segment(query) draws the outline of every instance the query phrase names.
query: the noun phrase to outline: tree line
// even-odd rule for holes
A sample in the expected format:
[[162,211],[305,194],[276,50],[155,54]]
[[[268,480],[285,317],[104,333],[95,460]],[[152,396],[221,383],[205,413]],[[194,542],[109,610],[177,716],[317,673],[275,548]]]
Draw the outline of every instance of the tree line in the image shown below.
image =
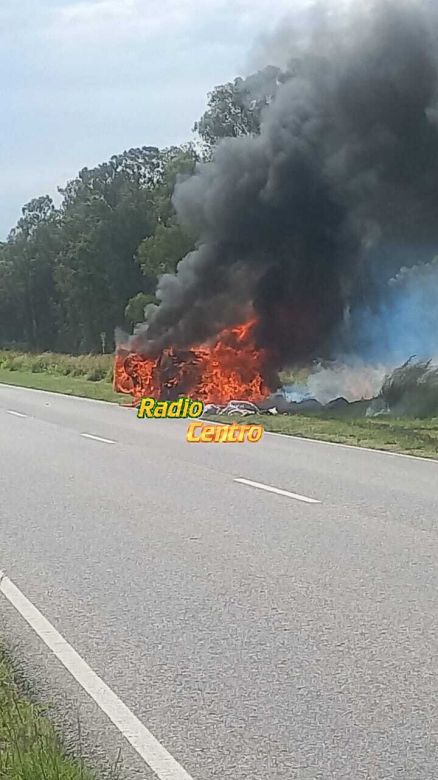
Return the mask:
[[172,203],[172,193],[178,175],[192,176],[197,162],[209,160],[216,144],[223,138],[258,132],[263,109],[275,91],[277,68],[268,68],[258,74],[217,87],[209,94],[207,111],[194,127],[200,142],[164,149],[146,146],[129,150],[92,169],[85,168],[59,192],[62,199],[58,208],[47,194],[33,199],[22,208],[22,215],[4,243],[0,243],[0,346],[40,351],[50,350],[75,354],[112,350],[114,329],[118,326],[129,328],[144,319],[144,307],[153,300],[158,278],[163,272],[173,272],[178,262],[196,244],[196,236],[188,235],[178,223]]

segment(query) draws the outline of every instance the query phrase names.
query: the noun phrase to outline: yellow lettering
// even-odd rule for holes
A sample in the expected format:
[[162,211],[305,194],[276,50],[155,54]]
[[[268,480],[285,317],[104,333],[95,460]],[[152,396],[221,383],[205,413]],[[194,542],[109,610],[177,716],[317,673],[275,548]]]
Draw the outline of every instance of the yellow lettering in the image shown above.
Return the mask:
[[244,442],[246,437],[246,434],[248,426],[244,425],[240,425],[242,426],[238,426],[238,429],[237,438],[235,438],[235,441],[240,442]]
[[195,418],[200,417],[204,409],[204,405],[203,402],[197,401],[192,401],[190,405],[190,408],[188,413],[190,417]]
[[228,431],[229,427],[227,426],[216,426],[215,437],[215,442],[223,443],[227,443]]
[[[188,428],[187,435],[187,442],[194,443],[199,442],[203,439],[201,439],[203,424],[198,422],[190,424]],[[198,436],[196,433],[197,429],[201,429],[201,432]]]
[[264,430],[262,426],[258,426],[252,425],[253,426],[248,426],[249,430],[248,429],[247,440],[252,443],[256,443],[260,441],[264,433]]
[[154,417],[157,418],[162,418],[166,417],[167,413],[167,402],[157,402],[154,411]]
[[212,424],[208,425],[202,422],[194,422],[189,425],[187,433],[187,442],[202,442],[207,443],[214,442],[227,443],[248,442],[255,443],[261,440],[264,433],[263,426],[253,425],[242,425],[235,423],[228,425],[216,425]]
[[178,401],[175,401],[169,404],[167,411],[167,416],[170,418],[177,418],[181,417],[181,413],[183,401],[183,399],[179,399]]
[[201,441],[206,443],[214,441],[215,435],[216,433],[215,426],[211,425],[205,425],[203,428],[201,436]]
[[233,443],[235,443],[239,441],[238,436],[239,438],[239,430],[240,426],[238,424],[234,423],[229,427],[229,429],[228,442]]
[[151,398],[142,398],[140,405],[138,409],[137,417],[140,419],[144,419],[144,416],[151,418],[153,417],[153,411],[155,404],[155,399]]

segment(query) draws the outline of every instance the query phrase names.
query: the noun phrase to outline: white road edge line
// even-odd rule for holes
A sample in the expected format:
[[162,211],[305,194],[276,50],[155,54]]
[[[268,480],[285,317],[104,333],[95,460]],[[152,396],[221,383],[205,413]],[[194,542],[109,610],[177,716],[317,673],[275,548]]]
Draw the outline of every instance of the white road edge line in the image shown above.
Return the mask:
[[[283,438],[290,441],[314,443],[351,450],[357,453],[365,452],[373,454],[378,454],[419,461],[433,463],[438,467],[438,459],[401,453],[375,448],[362,447],[358,445],[351,445],[343,443],[335,442],[300,436],[265,430],[263,435]],[[226,425],[227,423],[223,422],[209,421],[209,424],[216,425]],[[200,417],[204,421],[208,421],[208,418]]]
[[241,478],[237,478],[233,480],[238,483],[246,485],[269,492],[277,494],[291,498],[305,503],[312,504],[318,504],[322,503],[318,500],[290,492],[285,490],[270,486],[264,484]]
[[111,440],[104,438],[91,434],[85,433],[81,433],[80,435],[85,438],[105,443],[110,444],[114,444],[117,443],[113,440]]
[[28,417],[26,416],[28,415],[13,410],[6,410],[8,414],[22,418]]
[[37,395],[51,396],[55,398],[63,398],[75,401],[94,404],[105,404],[113,408],[120,408],[119,401],[107,401],[98,399],[90,398],[46,390],[42,390],[35,388],[28,388],[23,386],[0,382],[0,388],[17,390],[22,391],[28,391],[29,393]]
[[356,453],[365,452],[374,454],[378,454],[412,460],[433,463],[438,466],[438,459],[395,452],[389,450],[385,450],[374,448],[361,447],[360,445],[351,445],[338,442],[334,442],[293,435],[270,431],[264,431],[265,435],[275,436],[299,442],[304,442],[321,444],[355,451]]
[[0,591],[54,654],[68,671],[112,722],[160,780],[194,780],[121,700],[91,668],[44,616],[7,576],[0,572]]
[[[438,467],[438,459],[401,453],[375,448],[370,448],[353,445],[286,434],[265,430],[265,435],[283,438],[294,441],[314,443],[352,450],[357,453],[364,452],[389,456],[425,462],[433,463]],[[0,388],[14,389],[31,393],[68,399],[72,401],[95,404],[106,405],[112,408],[125,409],[133,408],[128,404],[125,405],[118,402],[112,402],[71,395],[49,391],[23,387],[0,382]],[[210,424],[226,425],[226,423],[218,423],[210,420]]]

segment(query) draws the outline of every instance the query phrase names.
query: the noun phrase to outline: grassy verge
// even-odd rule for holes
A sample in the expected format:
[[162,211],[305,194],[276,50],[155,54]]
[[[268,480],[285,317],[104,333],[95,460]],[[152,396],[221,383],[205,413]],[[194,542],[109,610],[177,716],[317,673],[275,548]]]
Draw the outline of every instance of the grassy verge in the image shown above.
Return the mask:
[[11,350],[0,350],[0,383],[8,384],[107,401],[116,402],[122,400],[124,396],[114,393],[112,387],[113,355],[84,355],[76,356],[52,353],[33,354]]
[[95,355],[91,354],[78,356],[47,352],[38,354],[8,350],[0,350],[0,368],[13,372],[29,372],[35,374],[47,374],[59,376],[83,377],[90,381],[96,381],[105,380],[110,383],[112,379],[113,355]]
[[6,657],[0,652],[0,778],[7,780],[94,780],[94,776],[80,762],[66,755],[51,723],[44,714],[43,708],[32,703],[21,695],[16,685],[11,667]]
[[36,374],[24,371],[11,371],[0,368],[0,383],[8,384],[37,389],[44,390],[100,400],[115,402],[129,401],[128,397],[114,392],[111,383],[104,380],[98,381],[91,381],[82,377],[60,376],[40,373]]
[[[261,424],[266,430],[301,437],[347,444],[351,445],[438,459],[438,418],[422,420],[404,418],[394,419],[380,417],[353,419],[313,415],[308,417],[299,415],[286,416],[280,415],[276,416],[260,415],[247,418],[232,418],[256,424]],[[210,418],[217,421],[230,423],[230,416]]]
[[[291,435],[317,439],[438,459],[438,418],[423,420],[404,418],[364,417],[370,402],[359,402],[328,414],[263,416],[250,418],[252,422],[259,422],[267,430]],[[0,350],[0,383],[9,384],[108,401],[129,403],[130,398],[113,392],[111,383],[113,359],[112,355],[87,355],[75,356],[46,353],[38,355],[7,350]],[[294,374],[294,382],[306,377]],[[215,419],[229,423],[229,417]]]

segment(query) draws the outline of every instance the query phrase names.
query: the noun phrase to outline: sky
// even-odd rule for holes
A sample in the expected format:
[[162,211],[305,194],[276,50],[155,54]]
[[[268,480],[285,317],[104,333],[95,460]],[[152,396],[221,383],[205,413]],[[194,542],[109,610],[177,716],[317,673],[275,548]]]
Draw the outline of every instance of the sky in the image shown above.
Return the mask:
[[0,85],[2,120],[0,124],[0,240],[4,239],[19,217],[22,205],[34,197],[44,194],[56,196],[57,190],[85,166],[91,167],[128,148],[146,145],[166,146],[190,140],[193,124],[205,110],[208,90],[250,70],[250,53],[270,31],[278,27],[291,9],[294,0],[131,0],[0,0]]

